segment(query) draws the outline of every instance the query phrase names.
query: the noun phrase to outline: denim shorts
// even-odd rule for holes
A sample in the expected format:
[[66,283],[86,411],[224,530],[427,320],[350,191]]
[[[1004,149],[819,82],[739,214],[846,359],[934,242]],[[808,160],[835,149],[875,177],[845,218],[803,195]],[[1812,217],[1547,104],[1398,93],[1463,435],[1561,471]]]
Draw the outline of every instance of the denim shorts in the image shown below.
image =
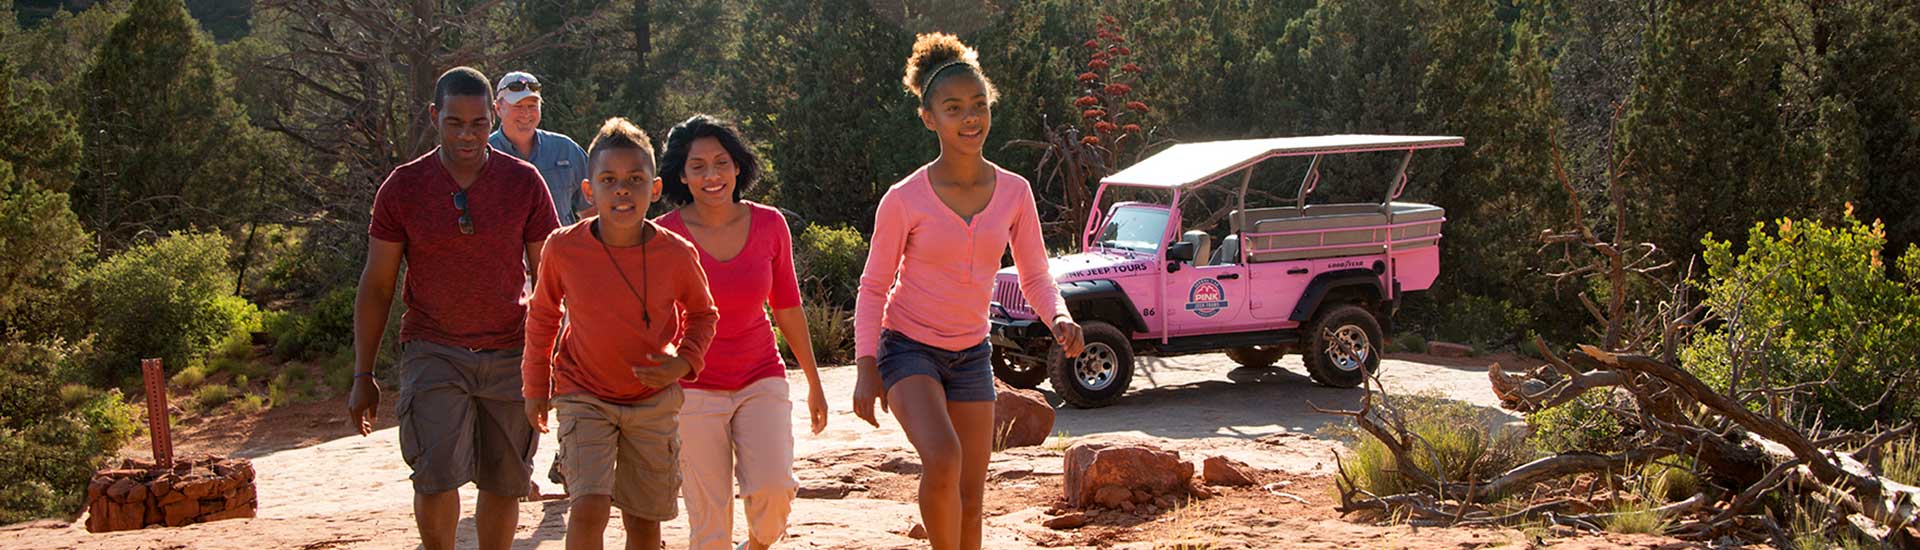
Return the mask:
[[882,335],[876,361],[884,386],[888,390],[901,381],[916,375],[930,376],[943,387],[946,399],[951,402],[971,402],[994,401],[996,397],[991,361],[991,345],[985,340],[964,350],[952,351],[922,343],[891,330],[885,330]]

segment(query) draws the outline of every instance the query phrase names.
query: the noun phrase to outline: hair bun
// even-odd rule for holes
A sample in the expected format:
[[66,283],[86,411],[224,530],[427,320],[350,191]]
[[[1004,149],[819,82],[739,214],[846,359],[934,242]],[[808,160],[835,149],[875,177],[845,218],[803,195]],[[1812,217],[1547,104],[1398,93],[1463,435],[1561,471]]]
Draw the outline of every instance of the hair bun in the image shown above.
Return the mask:
[[911,55],[907,59],[903,81],[908,90],[917,96],[925,95],[925,80],[930,73],[951,62],[958,60],[978,66],[978,52],[961,41],[957,36],[946,33],[927,33],[917,35]]

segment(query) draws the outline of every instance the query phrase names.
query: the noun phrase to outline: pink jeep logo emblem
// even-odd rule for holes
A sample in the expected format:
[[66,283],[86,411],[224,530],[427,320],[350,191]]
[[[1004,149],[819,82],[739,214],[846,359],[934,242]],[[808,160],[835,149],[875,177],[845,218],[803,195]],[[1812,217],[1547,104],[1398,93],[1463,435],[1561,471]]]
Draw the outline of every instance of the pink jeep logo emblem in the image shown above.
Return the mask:
[[1184,308],[1203,318],[1213,317],[1228,305],[1222,285],[1212,278],[1202,278],[1194,283],[1190,290],[1188,302]]

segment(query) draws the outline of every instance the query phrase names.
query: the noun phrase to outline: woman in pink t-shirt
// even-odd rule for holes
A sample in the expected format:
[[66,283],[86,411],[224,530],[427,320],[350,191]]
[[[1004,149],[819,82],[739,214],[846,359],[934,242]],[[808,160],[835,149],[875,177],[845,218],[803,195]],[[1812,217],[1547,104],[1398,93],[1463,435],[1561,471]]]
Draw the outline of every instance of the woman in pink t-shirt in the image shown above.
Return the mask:
[[[750,538],[740,547],[764,550],[782,538],[798,484],[791,473],[794,456],[789,388],[772,328],[778,325],[808,382],[808,405],[814,434],[825,429],[828,411],[817,372],[794,270],[789,225],[778,210],[740,199],[760,173],[756,157],[732,127],[706,115],[697,115],[674,127],[667,136],[660,174],[665,199],[682,206],[658,219],[659,225],[694,242],[721,318],[699,379],[682,383],[686,397],[679,416],[684,499],[690,523],[690,549],[725,550],[731,543],[735,476],[746,507]],[[772,310],[772,324],[764,312]]]
[[1081,330],[1069,314],[1050,275],[1035,202],[1028,181],[987,161],[982,155],[996,93],[977,63],[977,53],[950,34],[919,35],[902,80],[919,98],[922,123],[939,137],[941,155],[888,190],[876,210],[873,235],[856,305],[855,341],[858,376],[853,405],[857,416],[876,426],[872,408],[876,399],[895,415],[923,463],[918,502],[930,543],[937,550],[980,549],[985,477],[993,441],[994,392],[987,314],[995,273],[1010,244],[1024,295],[1049,326],[1068,356],[1078,356],[1082,345]]

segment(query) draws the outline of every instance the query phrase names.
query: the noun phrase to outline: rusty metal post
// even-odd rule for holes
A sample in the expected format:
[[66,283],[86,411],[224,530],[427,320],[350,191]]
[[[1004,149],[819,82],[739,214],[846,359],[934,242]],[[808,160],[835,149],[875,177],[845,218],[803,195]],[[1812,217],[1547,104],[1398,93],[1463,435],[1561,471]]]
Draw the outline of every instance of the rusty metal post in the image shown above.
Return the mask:
[[160,359],[143,359],[142,365],[146,402],[148,408],[153,460],[159,468],[172,468],[173,459],[168,408],[165,387],[166,380]]

